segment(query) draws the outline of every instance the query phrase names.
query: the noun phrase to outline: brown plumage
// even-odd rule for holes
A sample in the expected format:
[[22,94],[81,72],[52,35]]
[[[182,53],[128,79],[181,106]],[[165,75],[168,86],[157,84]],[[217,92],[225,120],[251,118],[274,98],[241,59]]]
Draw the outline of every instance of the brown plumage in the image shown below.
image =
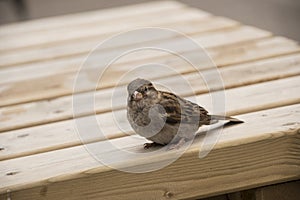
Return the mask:
[[219,120],[229,120],[233,123],[239,123],[243,122],[235,118],[225,116],[209,115],[207,111],[202,107],[194,103],[180,97],[172,93],[156,90],[152,83],[150,81],[143,79],[136,79],[127,86],[128,94],[127,117],[132,127],[136,133],[154,142],[150,144],[147,143],[145,147],[149,147],[155,144],[165,145],[171,143],[175,146],[181,144],[185,141],[193,138],[196,131],[203,125],[208,125],[214,123]]

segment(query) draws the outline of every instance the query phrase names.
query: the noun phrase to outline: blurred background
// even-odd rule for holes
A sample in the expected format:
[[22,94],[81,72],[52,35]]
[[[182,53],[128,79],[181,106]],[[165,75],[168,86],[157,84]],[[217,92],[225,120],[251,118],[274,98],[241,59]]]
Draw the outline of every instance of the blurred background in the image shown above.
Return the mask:
[[[277,35],[285,36],[295,40],[300,41],[300,0],[177,0],[183,3],[199,8],[217,15],[228,17],[249,25],[253,25],[260,28],[270,31]],[[78,0],[0,0],[0,24],[4,24],[21,21],[34,19],[58,15],[88,11],[97,9],[101,9],[133,4],[150,1],[150,0]]]

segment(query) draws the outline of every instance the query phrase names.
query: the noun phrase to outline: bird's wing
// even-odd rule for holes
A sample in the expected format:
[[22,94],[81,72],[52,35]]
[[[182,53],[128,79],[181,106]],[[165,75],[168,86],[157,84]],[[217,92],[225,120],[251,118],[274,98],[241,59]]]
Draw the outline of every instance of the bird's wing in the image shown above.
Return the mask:
[[164,109],[165,110],[160,112],[161,115],[166,118],[166,122],[170,124],[183,123],[191,124],[195,124],[199,123],[199,125],[203,125],[202,121],[205,117],[205,121],[207,121],[207,119],[206,119],[208,115],[206,110],[198,105],[189,101],[179,97],[171,93],[166,92],[162,92],[162,96],[161,99],[160,104]]
[[180,123],[181,119],[181,113],[180,104],[176,95],[172,94],[173,93],[162,92],[161,94],[161,98],[159,102],[159,104],[164,108],[160,110],[160,114],[166,119],[166,123],[173,124],[175,124]]

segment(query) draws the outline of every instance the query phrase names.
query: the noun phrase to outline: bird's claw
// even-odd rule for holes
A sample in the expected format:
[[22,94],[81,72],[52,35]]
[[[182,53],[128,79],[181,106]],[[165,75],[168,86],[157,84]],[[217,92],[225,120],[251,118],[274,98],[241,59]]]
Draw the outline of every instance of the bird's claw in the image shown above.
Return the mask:
[[145,143],[144,145],[144,149],[149,149],[149,148],[157,146],[158,144],[154,142],[150,143]]

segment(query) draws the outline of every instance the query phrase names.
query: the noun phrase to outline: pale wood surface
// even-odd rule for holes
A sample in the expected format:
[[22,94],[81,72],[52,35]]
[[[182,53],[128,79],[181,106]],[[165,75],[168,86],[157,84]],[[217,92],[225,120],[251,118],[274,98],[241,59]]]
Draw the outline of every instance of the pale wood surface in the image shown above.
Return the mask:
[[[140,14],[149,13],[160,11],[164,11],[170,9],[175,9],[186,6],[174,1],[162,1],[160,2],[152,2],[117,8],[94,11],[88,12],[83,15],[81,14],[71,14],[63,16],[63,21],[61,16],[54,17],[43,19],[11,24],[1,26],[0,32],[1,36],[7,36],[34,32],[39,31],[46,31],[50,29],[69,27],[92,23],[110,20],[113,19],[119,19],[124,17],[133,16],[139,16]],[[199,13],[204,13],[203,11],[199,11]]]
[[[48,100],[38,101],[12,106],[8,106],[0,108],[0,112],[2,116],[0,119],[2,126],[0,127],[0,131],[4,131],[52,122],[72,118],[72,96],[64,96],[50,101]],[[229,66],[225,68],[220,68],[220,72],[222,76],[226,88],[238,87],[259,82],[269,81],[275,79],[298,75],[300,74],[300,66],[299,68],[300,56],[298,53],[293,55],[289,55],[274,59],[274,58],[267,59],[260,61],[255,61],[248,63]],[[95,93],[96,102],[95,109],[96,113],[106,112],[110,110],[110,98],[113,92],[112,87],[107,89],[100,90]],[[196,93],[203,93],[208,91],[203,80],[199,80],[197,72],[183,75],[184,78],[188,80]],[[191,91],[187,91],[183,87],[172,87],[173,91],[183,96],[187,96],[192,94]],[[168,78],[160,79],[160,82],[166,85],[176,85],[177,78],[173,76]],[[119,101],[119,105],[115,105],[115,109],[118,108],[124,107],[126,102]],[[246,73],[250,74],[242,79],[236,79],[236,77],[242,76]],[[78,94],[79,96],[85,97],[86,93]],[[87,113],[82,113],[82,116],[89,114]],[[126,91],[125,86],[123,88],[124,92]],[[19,116],[16,120],[15,116]]]
[[[21,38],[17,36],[8,37],[4,37],[1,41],[0,51],[12,51],[16,49],[31,47],[41,47],[51,45],[55,45],[56,42],[72,42],[73,40],[82,39],[90,37],[95,37],[100,34],[108,36],[115,32],[119,32],[125,29],[134,29],[139,27],[143,27],[152,26],[163,24],[167,21],[173,22],[180,19],[181,15],[185,14],[184,8],[179,10],[163,11],[156,13],[152,13],[145,16],[147,17],[134,17],[130,20],[126,21],[118,20],[116,27],[110,21],[106,21],[107,24],[101,24],[101,26],[97,24],[92,24],[86,27],[82,27],[78,26],[74,28],[76,30],[73,30],[70,28],[55,30],[56,29],[50,30],[49,29],[43,34],[30,34],[25,36]],[[201,16],[203,17],[203,13],[202,13],[197,10],[193,10],[195,11],[189,9],[185,16],[185,19],[191,18],[195,18]],[[107,33],[106,34],[106,30],[112,31]]]
[[[54,45],[48,45],[43,48],[29,48],[24,49],[16,50],[8,52],[3,52],[1,55],[0,68],[6,68],[8,67],[22,64],[48,60],[66,57],[72,57],[80,55],[85,55],[95,47],[102,39],[106,39],[109,35],[109,33],[104,34],[103,31],[101,33],[93,37],[90,36],[83,40],[80,38],[71,42],[64,42],[58,43]],[[236,26],[238,23],[234,21],[227,19],[219,17],[203,17],[202,15],[193,17],[189,15],[180,15],[183,13],[179,13],[178,19],[175,19],[174,22],[163,23],[159,21],[161,23],[151,25],[157,27],[161,26],[178,31],[188,35],[212,31],[220,29],[228,28]],[[172,37],[171,33],[170,35],[150,35],[150,37],[145,39],[150,42],[158,40],[166,40]],[[128,41],[128,45],[133,45],[135,41]],[[119,32],[113,32],[110,34],[116,34]],[[38,53],[39,57],[36,56]],[[194,26],[196,24],[199,26]]]
[[[214,16],[206,12],[194,9],[173,1],[162,1],[58,17],[8,25],[0,27],[0,198],[23,199],[152,199],[176,199],[204,197],[256,187],[300,178],[300,114],[300,49],[297,43],[286,38],[273,36],[270,32],[247,26],[226,18]],[[235,126],[226,127],[217,144],[205,159],[198,159],[198,149],[204,138],[203,132],[196,140],[191,148],[178,160],[170,166],[155,172],[140,174],[123,173],[109,168],[96,161],[87,151],[82,144],[73,120],[72,100],[73,84],[79,67],[91,49],[108,37],[130,29],[148,26],[170,28],[185,34],[201,45],[214,62],[216,66],[210,61],[203,59],[198,64],[203,75],[208,75],[218,70],[223,81],[226,98],[226,110],[228,115],[237,115],[246,123]],[[111,97],[120,78],[135,67],[147,63],[158,63],[170,66],[182,75],[179,75],[172,71],[145,69],[143,76],[165,86],[170,90],[200,104],[213,113],[212,99],[206,84],[221,92],[216,79],[212,78],[205,81],[199,76],[197,71],[179,58],[164,52],[156,52],[149,50],[130,54],[120,59],[108,70],[95,91],[90,86],[82,87],[79,93],[73,95],[81,98],[94,93],[96,118],[106,137],[120,148],[135,152],[144,152],[142,145],[146,140],[134,135],[126,119],[126,86],[136,75],[131,74],[122,80],[116,89],[121,92],[115,96],[115,104],[111,108]],[[186,44],[182,36],[152,34],[149,38],[133,41],[130,38],[99,51],[95,55],[113,55],[114,51],[137,47],[141,45],[162,44],[167,47],[176,49],[182,55],[196,58],[202,56],[198,50]],[[168,159],[174,152],[160,152],[147,159],[135,159],[130,162],[119,163],[123,166],[145,166]],[[96,80],[95,68],[105,68],[103,60],[96,58],[89,62],[89,78]],[[92,136],[88,141],[91,146],[100,146],[106,142],[105,138]],[[111,156],[111,162],[116,163],[115,152],[104,149],[100,152]],[[192,90],[187,90],[179,81],[179,77],[186,79],[191,85]],[[87,119],[94,116],[90,111],[82,111],[78,116]],[[119,117],[123,130],[118,129],[113,113]]]
[[[0,140],[6,145],[2,146],[7,150],[3,150],[0,156],[0,160],[7,159],[58,149],[74,146],[81,145],[81,141],[74,127],[74,124],[72,120],[68,120],[62,122],[50,124],[13,131],[0,134]],[[247,113],[270,108],[282,106],[291,104],[300,103],[300,94],[296,92],[300,90],[300,84],[296,85],[300,80],[300,76],[277,80],[259,84],[252,85],[240,88],[228,89],[225,94],[228,102],[226,105],[228,115],[234,115]],[[121,129],[119,129],[115,121],[114,116],[115,115],[123,116],[122,127],[129,132],[131,132],[130,126],[126,120],[126,111],[123,109],[112,113],[110,112],[97,115],[97,119],[101,125],[101,129],[108,138],[114,138],[126,136]],[[196,96],[196,102],[202,105],[210,111],[213,111],[210,94],[204,94],[202,95]],[[89,138],[92,142],[104,140],[106,139],[99,136],[99,137]],[[120,104],[124,109],[125,102],[121,100]],[[289,87],[289,91],[284,90]],[[50,120],[46,119],[45,123]],[[40,116],[40,119],[44,116]]]
[[[198,148],[203,138],[202,136],[182,158],[172,165],[159,171],[151,173],[133,174],[109,170],[91,157],[83,146],[79,146],[5,161],[0,162],[1,178],[5,183],[1,191],[5,192],[7,188],[15,189],[28,188],[37,186],[31,190],[22,192],[26,194],[25,199],[42,197],[40,185],[47,185],[47,197],[55,198],[68,198],[69,193],[63,193],[62,186],[73,192],[71,197],[80,199],[84,197],[84,190],[94,185],[89,191],[97,197],[116,198],[126,197],[128,200],[138,194],[138,190],[151,196],[155,195],[162,199],[164,190],[171,191],[179,198],[197,195],[205,196],[217,192],[227,192],[235,189],[241,189],[273,182],[299,178],[300,163],[299,158],[299,118],[300,109],[299,105],[290,106],[238,116],[248,123],[224,129],[218,143],[208,157],[204,159],[197,158]],[[113,142],[129,150],[143,151],[141,143],[145,140],[134,140],[127,137],[123,137]],[[144,164],[155,162],[155,159],[164,159],[158,156],[140,161]],[[7,176],[8,172],[16,172],[15,175]],[[60,182],[61,181],[81,177],[72,181]],[[94,144],[101,147],[101,142]],[[166,152],[166,157],[171,152]],[[181,184],[186,185],[183,189]],[[265,121],[259,124],[258,121]],[[214,187],[217,183],[218,187]]]
[[[62,68],[73,68],[71,70],[60,72],[60,70],[53,74],[46,76],[33,77],[32,67],[28,70],[31,70],[30,75],[30,79],[20,81],[5,83],[0,85],[1,91],[2,101],[0,102],[0,106],[4,106],[12,104],[57,97],[65,95],[71,94],[73,90],[74,79],[76,78],[76,74],[79,68],[79,63],[73,63],[69,61],[73,64],[67,66],[65,62]],[[238,42],[255,38],[260,38],[268,36],[269,33],[249,27],[243,27],[243,28],[235,30],[200,36],[199,39],[195,37],[194,39],[205,47],[210,47]],[[145,59],[151,59],[151,62],[157,62],[162,64],[166,61],[168,65],[169,60],[165,58],[165,59],[156,60],[152,57],[153,53],[155,57],[158,53],[161,57],[167,53],[157,52],[147,54],[146,50],[141,52],[137,52],[129,56],[134,60],[138,59],[140,62],[135,62],[134,64],[128,61],[129,58],[121,59],[114,63],[113,65],[107,73],[111,73],[103,77],[104,79],[101,87],[109,87],[114,86],[119,79],[128,71],[132,70],[138,64],[146,62]],[[87,71],[92,80],[98,79],[98,77],[94,77],[97,67],[106,67],[101,64],[101,60],[95,60],[87,67],[92,68]],[[151,73],[145,73],[145,78],[158,78],[163,74],[156,70]],[[184,66],[173,66],[180,72],[188,72],[192,70],[192,67]],[[42,69],[50,71],[48,67],[54,69],[57,67],[61,68],[62,65],[56,66],[51,65]],[[184,49],[183,43],[176,43],[176,49]],[[82,87],[82,91],[94,90],[90,87]],[[167,71],[162,75],[167,76],[172,75],[171,71]],[[44,79],[53,80],[50,82],[45,82]],[[205,67],[205,62],[200,65]],[[118,67],[121,63],[123,67]],[[175,43],[167,43],[171,45]],[[140,60],[141,56],[144,60]],[[21,75],[25,76],[25,72]],[[33,87],[33,91],[29,89]],[[215,41],[221,41],[218,43]]]

